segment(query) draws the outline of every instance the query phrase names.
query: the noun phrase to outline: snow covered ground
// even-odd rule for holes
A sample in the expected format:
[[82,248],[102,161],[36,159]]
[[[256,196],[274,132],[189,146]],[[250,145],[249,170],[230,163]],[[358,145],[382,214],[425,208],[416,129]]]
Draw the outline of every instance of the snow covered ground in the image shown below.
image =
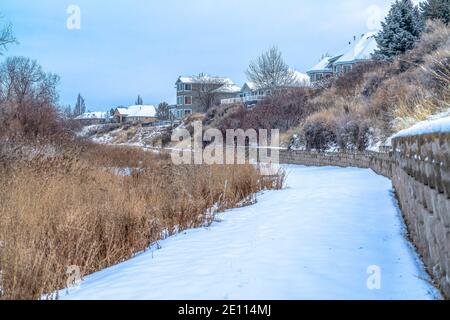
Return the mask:
[[258,196],[258,202],[252,206],[231,210],[219,216],[220,220],[210,227],[187,231],[162,241],[158,245],[128,261],[84,278],[81,287],[59,292],[62,299],[283,299],[427,299],[440,298],[439,294],[430,284],[416,253],[404,236],[405,229],[392,190],[391,182],[369,170],[349,168],[310,168],[299,166],[287,166],[288,177],[286,190],[266,192]]

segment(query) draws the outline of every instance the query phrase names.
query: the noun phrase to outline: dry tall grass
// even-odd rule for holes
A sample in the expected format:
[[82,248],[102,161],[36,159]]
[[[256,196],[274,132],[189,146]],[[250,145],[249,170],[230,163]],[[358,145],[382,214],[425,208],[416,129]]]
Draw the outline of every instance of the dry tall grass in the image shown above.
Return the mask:
[[[25,160],[22,153],[9,151],[0,155],[0,267],[2,278],[0,289],[0,299],[35,299],[66,286],[66,267],[73,265],[80,266],[83,276],[122,261],[143,250],[163,237],[184,229],[206,225],[215,218],[208,209],[214,206],[221,210],[235,206],[262,189],[281,188],[283,181],[283,176],[269,178],[260,176],[253,166],[175,166],[166,158],[134,148],[98,146],[80,144],[75,147],[60,146],[40,149],[36,146],[30,149],[40,150],[30,159]],[[120,175],[113,169],[130,167],[130,174]],[[18,154],[20,159],[13,157]]]

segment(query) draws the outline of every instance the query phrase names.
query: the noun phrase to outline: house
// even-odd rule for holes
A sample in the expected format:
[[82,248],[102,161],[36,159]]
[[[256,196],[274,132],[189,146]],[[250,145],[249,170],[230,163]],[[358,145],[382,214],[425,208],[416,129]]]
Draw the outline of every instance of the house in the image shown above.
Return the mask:
[[156,114],[156,108],[152,105],[134,105],[127,108],[117,108],[114,112],[114,118],[116,122],[121,123],[137,123],[135,122],[144,123],[155,122],[158,120]]
[[110,120],[110,116],[108,112],[87,112],[75,118],[75,120],[80,122],[83,126],[94,125],[101,124],[105,123]]
[[337,74],[345,73],[351,70],[354,65],[360,62],[368,61],[372,59],[372,55],[377,48],[377,44],[375,38],[376,32],[370,32],[363,35],[359,41],[349,50],[342,56],[334,62],[334,73]]
[[[226,104],[243,103],[248,106],[254,106],[258,101],[262,100],[266,97],[272,93],[273,89],[266,89],[258,88],[257,85],[252,82],[248,81],[243,86],[240,91],[236,96],[232,98],[222,99],[220,104]],[[292,70],[295,78],[295,80],[289,88],[293,88],[304,87],[309,86],[310,82],[309,80],[309,76],[298,71]]]
[[309,70],[306,72],[310,78],[311,83],[315,83],[324,79],[331,78],[350,71],[355,64],[371,60],[373,54],[377,48],[377,44],[374,35],[375,37],[376,32],[369,32],[362,35],[358,41],[354,36],[354,41],[349,43],[345,48],[334,55],[324,57],[319,63]]
[[230,78],[222,77],[215,77],[202,74],[198,76],[185,77],[180,76],[176,82],[177,98],[177,108],[182,109],[190,109],[194,112],[205,112],[205,100],[208,100],[207,104],[214,105],[218,105],[222,99],[232,98],[239,94],[241,88],[235,85],[235,84]]

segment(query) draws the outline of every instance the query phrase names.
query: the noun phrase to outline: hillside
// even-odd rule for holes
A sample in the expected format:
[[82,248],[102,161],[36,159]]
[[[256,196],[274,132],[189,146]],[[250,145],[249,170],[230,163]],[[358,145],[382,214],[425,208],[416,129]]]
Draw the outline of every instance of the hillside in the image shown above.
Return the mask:
[[430,117],[447,111],[450,107],[450,27],[438,22],[429,22],[424,33],[413,49],[397,57],[392,61],[375,61],[357,64],[350,72],[339,77],[316,83],[314,87],[282,91],[262,101],[254,109],[247,109],[241,105],[221,106],[209,111],[204,121],[204,125],[225,130],[229,128],[253,128],[280,129],[284,146],[296,149],[319,150],[378,150],[389,144],[389,137],[396,133]]

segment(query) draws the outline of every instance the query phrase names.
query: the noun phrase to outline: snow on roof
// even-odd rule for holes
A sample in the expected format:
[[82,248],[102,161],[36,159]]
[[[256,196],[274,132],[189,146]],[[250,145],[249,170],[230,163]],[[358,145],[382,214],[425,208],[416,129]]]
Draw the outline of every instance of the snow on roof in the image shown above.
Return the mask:
[[418,135],[438,133],[450,132],[450,115],[442,118],[426,120],[418,123],[410,128],[400,131],[391,138],[393,139],[412,136]]
[[371,59],[371,55],[374,53],[377,48],[377,44],[374,37],[377,32],[369,32],[364,34],[360,40],[354,45],[341,57],[334,64],[341,64],[350,63],[363,60],[367,60]]
[[230,85],[224,85],[219,88],[215,90],[214,91],[214,92],[219,93],[237,93],[241,91],[241,88],[237,86],[234,84]]
[[248,81],[246,82],[245,82],[242,88],[242,89],[246,86],[251,90],[256,90],[257,88],[256,84],[252,82]]
[[156,108],[152,105],[134,105],[127,108],[117,108],[116,111],[120,114],[129,117],[156,117]]
[[100,119],[104,119],[108,118],[109,115],[108,112],[87,112],[75,118],[77,120],[85,120]]
[[333,57],[325,57],[317,64],[314,67],[307,71],[308,75],[309,73],[320,72],[332,72],[332,70],[330,66],[329,66],[331,58]]
[[308,86],[310,83],[310,78],[308,75],[295,70],[293,70],[295,78],[295,86]]

